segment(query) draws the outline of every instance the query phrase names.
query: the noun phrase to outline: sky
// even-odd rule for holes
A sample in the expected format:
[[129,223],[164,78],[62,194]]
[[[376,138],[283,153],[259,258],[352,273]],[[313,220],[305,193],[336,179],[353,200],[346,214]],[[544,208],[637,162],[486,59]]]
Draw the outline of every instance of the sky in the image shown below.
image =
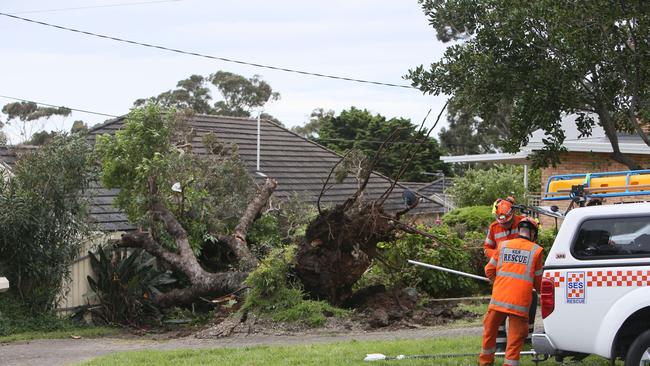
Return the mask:
[[[319,73],[399,84],[410,84],[402,78],[410,69],[439,60],[447,45],[439,42],[416,0],[322,0],[230,1],[186,0],[149,2],[145,0],[59,1],[4,0],[0,2],[0,11],[36,20],[106,35],[216,56]],[[127,114],[135,99],[157,95],[176,86],[177,82],[194,74],[206,76],[222,69],[249,77],[258,74],[281,94],[281,99],[267,104],[264,111],[276,117],[289,127],[305,124],[314,108],[333,109],[336,113],[353,106],[389,117],[406,117],[418,125],[431,108],[427,123],[430,127],[447,99],[443,96],[424,95],[418,90],[372,85],[301,75],[179,54],[82,35],[0,16],[0,95],[116,115]],[[68,130],[75,120],[80,119],[91,125],[105,121],[106,117],[74,112],[70,117],[55,117],[35,125],[31,129]],[[14,143],[18,140],[16,126],[4,128]],[[106,6],[90,9],[52,10],[87,6]],[[0,96],[0,106],[13,101]],[[444,123],[444,116],[435,133]]]

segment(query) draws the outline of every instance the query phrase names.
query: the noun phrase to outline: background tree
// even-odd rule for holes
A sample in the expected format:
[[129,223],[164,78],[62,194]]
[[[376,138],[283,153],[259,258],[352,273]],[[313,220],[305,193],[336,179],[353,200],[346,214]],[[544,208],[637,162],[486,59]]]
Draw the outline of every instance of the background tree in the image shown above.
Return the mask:
[[[16,123],[18,124],[21,139],[24,140],[32,138],[34,127],[33,122],[44,118],[47,119],[56,115],[65,116],[69,116],[71,112],[70,108],[62,107],[47,107],[39,106],[35,103],[31,102],[12,102],[3,106],[2,111],[6,116],[5,123],[10,125]],[[46,140],[45,135],[41,131],[37,137],[37,140]],[[0,128],[4,125],[0,124]]]
[[431,138],[425,138],[426,133],[420,130],[407,119],[399,118],[388,119],[378,114],[374,115],[366,110],[361,110],[353,107],[349,110],[344,110],[337,116],[330,112],[316,110],[312,115],[311,126],[309,126],[311,136],[318,135],[313,140],[339,153],[354,149],[362,151],[369,159],[373,158],[376,152],[384,141],[396,130],[393,140],[377,162],[374,169],[390,177],[395,177],[408,153],[414,143],[422,144],[416,155],[401,179],[405,181],[429,181],[430,177],[423,173],[441,170],[448,173],[448,167],[440,161],[441,151],[435,139]]
[[86,134],[88,131],[88,126],[84,121],[80,120],[75,120],[77,121],[74,121],[70,131],[73,134]]
[[459,155],[482,154],[498,151],[501,141],[508,139],[511,136],[506,126],[490,126],[465,107],[452,98],[447,109],[447,118],[448,126],[442,128],[438,136],[441,146],[445,152],[451,155]]
[[510,134],[503,144],[504,151],[517,152],[534,130],[543,129],[548,136],[544,141],[545,147],[536,157],[537,164],[557,163],[565,136],[559,121],[567,114],[578,114],[577,126],[582,136],[589,136],[595,123],[602,126],[613,150],[612,158],[633,169],[639,165],[620,152],[617,131],[635,132],[650,146],[650,140],[641,125],[650,119],[650,106],[648,102],[650,68],[649,48],[650,38],[650,3],[642,0],[572,2],[547,0],[516,2],[505,0],[495,0],[475,2],[459,0],[418,0],[441,41],[462,41],[450,46],[440,61],[432,63],[427,70],[421,65],[407,74],[414,86],[427,93],[453,95],[457,102],[475,112],[487,126],[495,126],[502,122],[507,124]]
[[214,114],[214,110],[211,104],[212,97],[210,90],[206,85],[206,80],[203,76],[197,75],[191,75],[189,78],[179,81],[176,89],[170,90],[162,93],[157,96],[144,99],[139,99],[134,102],[134,106],[139,107],[146,105],[149,102],[156,102],[165,108],[175,108],[179,110],[185,110],[189,109],[198,114]]
[[269,101],[279,100],[280,94],[273,91],[270,85],[261,79],[259,75],[255,75],[251,78],[247,79],[243,76],[228,72],[219,71],[214,74],[210,75],[210,81],[219,91],[224,98],[224,100],[215,103],[216,114],[244,117],[250,117],[253,109],[261,107]]
[[12,178],[7,181],[0,179],[0,261],[0,265],[9,279],[14,293],[33,310],[40,312],[54,309],[63,284],[69,273],[72,262],[78,255],[83,242],[87,240],[88,228],[86,224],[86,202],[83,195],[93,175],[89,164],[91,149],[82,137],[55,136],[52,142],[46,146],[23,155],[18,161]]
[[[134,102],[134,106],[139,107],[143,106],[150,102],[155,102],[166,108],[174,108],[180,111],[187,110],[200,114],[211,114],[240,117],[251,117],[254,110],[260,108],[270,101],[278,100],[281,95],[277,92],[273,92],[272,87],[257,74],[248,79],[240,75],[223,71],[219,71],[206,77],[194,75],[177,83],[177,88],[162,93],[157,96],[144,99],[139,99]],[[223,99],[213,104],[211,85],[222,95]],[[279,120],[266,113],[262,113],[260,117],[281,124]]]
[[322,108],[317,108],[311,112],[309,120],[302,126],[295,126],[291,128],[291,131],[303,137],[310,139],[314,139],[318,137],[318,133],[324,121],[330,118],[334,118],[335,112],[332,110],[326,110]]

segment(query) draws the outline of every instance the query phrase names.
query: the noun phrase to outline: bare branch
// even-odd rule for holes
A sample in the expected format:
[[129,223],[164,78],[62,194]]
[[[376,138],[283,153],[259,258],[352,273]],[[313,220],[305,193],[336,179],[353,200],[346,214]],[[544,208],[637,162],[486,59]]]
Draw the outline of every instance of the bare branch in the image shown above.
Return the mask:
[[[382,205],[392,192],[397,182],[406,171],[407,168],[410,164],[416,155],[422,148],[424,145],[424,143],[418,143],[414,145],[413,150],[411,156],[406,160],[402,162],[400,169],[397,174],[392,181],[390,187],[381,195],[377,201]],[[419,142],[425,142],[429,137],[431,133],[435,128],[439,122],[442,115],[444,111],[447,107],[449,103],[448,99],[441,109],[434,124],[424,137]],[[422,124],[423,126],[429,114],[429,112],[423,121]]]
[[399,220],[401,216],[407,213],[411,210],[415,208],[419,205],[420,201],[419,197],[416,202],[413,206],[407,207],[404,209],[395,213],[394,219],[397,220]]
[[337,166],[341,164],[346,157],[350,154],[352,150],[348,150],[340,159],[331,169],[324,183],[318,198],[317,201],[317,208],[320,215],[322,213],[320,205],[320,201],[323,195],[326,191],[326,187],[333,173]]
[[421,235],[434,240],[434,246],[439,246],[439,238],[431,234],[418,229],[412,226],[399,221],[393,218],[385,216],[385,218],[390,219],[395,227],[405,232],[415,234]]
[[367,170],[365,175],[362,179],[362,182],[355,193],[347,202],[356,202],[359,196],[365,189],[375,167],[383,151],[388,143],[392,142],[392,141],[400,130],[400,128],[395,128],[391,133],[386,139],[379,147],[374,156]]

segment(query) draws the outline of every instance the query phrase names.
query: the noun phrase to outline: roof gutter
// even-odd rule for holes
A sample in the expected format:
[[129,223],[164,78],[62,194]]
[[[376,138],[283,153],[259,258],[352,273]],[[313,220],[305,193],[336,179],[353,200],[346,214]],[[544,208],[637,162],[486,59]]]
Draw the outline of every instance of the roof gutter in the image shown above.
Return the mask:
[[462,163],[481,162],[488,163],[493,162],[498,163],[500,162],[505,163],[528,164],[528,158],[532,151],[528,150],[524,150],[514,154],[506,153],[481,154],[471,155],[449,156],[442,156],[441,160],[446,163]]

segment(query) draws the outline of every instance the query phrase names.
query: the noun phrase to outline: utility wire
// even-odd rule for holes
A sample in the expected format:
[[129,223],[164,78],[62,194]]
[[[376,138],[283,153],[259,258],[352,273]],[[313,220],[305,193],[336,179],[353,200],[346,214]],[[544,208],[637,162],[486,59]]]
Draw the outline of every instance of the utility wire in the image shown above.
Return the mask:
[[354,142],[373,143],[377,143],[382,144],[380,143],[393,144],[406,144],[410,145],[417,144],[426,144],[429,142],[421,142],[417,141],[411,142],[395,141],[389,142],[378,140],[366,140],[354,139],[334,138],[308,138],[309,140],[314,142],[325,141],[335,141]]
[[157,45],[120,38],[62,26],[35,20],[1,12],[0,15],[3,16],[31,23],[59,29],[91,36],[151,48],[182,54],[227,62],[280,71],[325,78],[369,84],[408,89],[418,89],[409,85],[388,83],[361,79],[351,78],[333,75],[305,71],[256,63],[193,52]]
[[154,1],[149,1],[126,3],[120,3],[90,6],[60,8],[39,10],[21,11],[11,13],[12,15],[23,14],[43,13],[56,12],[68,11],[73,10],[82,10],[100,8],[106,8],[127,6],[140,5],[154,4],[159,3],[178,2],[184,0],[158,0]]
[[[56,108],[60,107],[64,107],[69,109],[73,111],[103,116],[117,118],[122,117],[120,116],[92,111],[83,109],[73,108],[35,101],[19,98],[4,95],[0,95],[0,98],[2,98],[24,102],[33,103],[44,106],[52,107]],[[319,143],[319,141],[344,141],[349,142],[372,143],[384,143],[384,141],[378,140],[365,140],[355,139],[333,138],[324,138],[320,139],[306,138],[308,140],[314,142]],[[425,144],[429,142],[417,142],[389,142],[389,144]]]
[[[40,105],[57,108],[61,107],[63,106],[59,106],[51,104],[34,101],[18,98],[12,97],[10,96],[0,95],[0,98],[2,98],[19,101],[23,102],[34,103]],[[113,117],[116,118],[120,116],[103,113],[90,111],[88,110],[65,107],[73,111],[91,114],[109,117]]]

